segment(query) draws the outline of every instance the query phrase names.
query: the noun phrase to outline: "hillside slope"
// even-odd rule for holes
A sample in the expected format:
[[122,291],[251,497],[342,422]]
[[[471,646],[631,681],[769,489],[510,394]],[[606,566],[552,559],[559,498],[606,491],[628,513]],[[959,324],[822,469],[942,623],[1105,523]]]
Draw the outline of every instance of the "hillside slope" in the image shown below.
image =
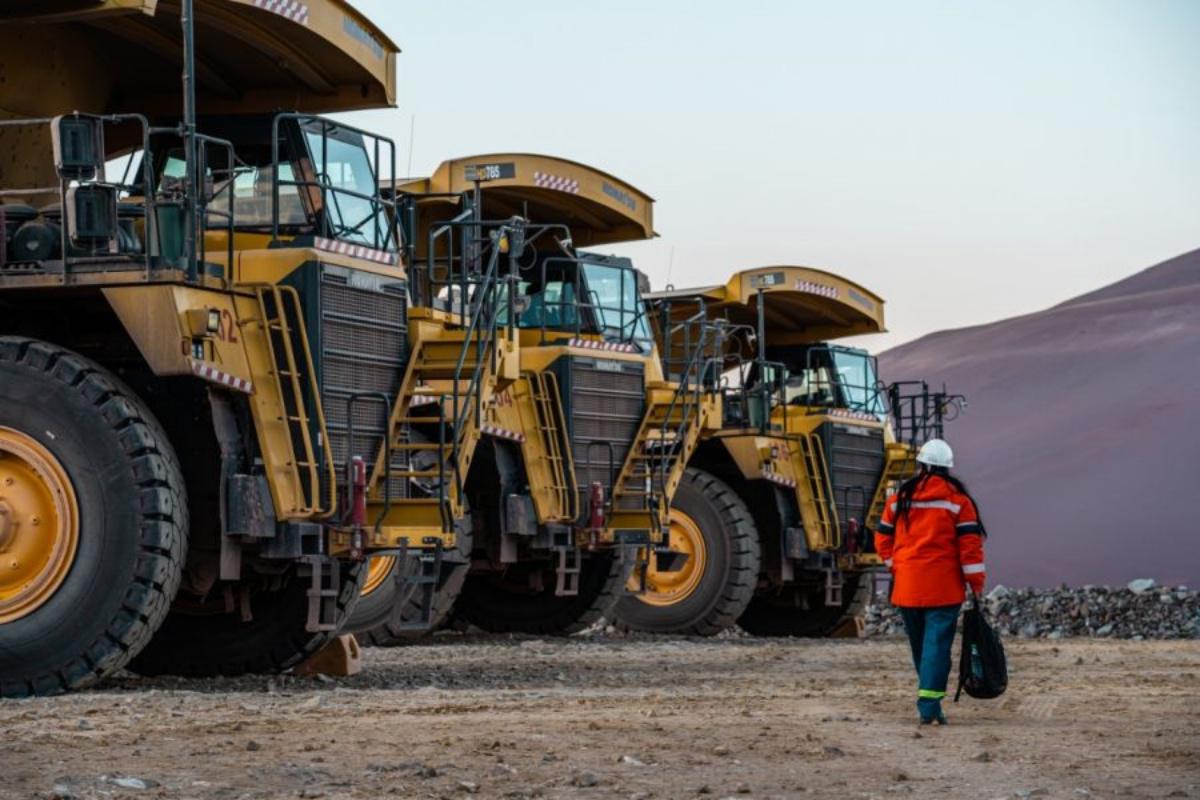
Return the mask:
[[1200,249],[1142,271],[1124,280],[1043,311],[982,326],[936,333],[881,354],[879,368],[885,381],[919,377],[968,395],[969,410],[947,428],[947,437],[956,450],[960,472],[980,502],[989,531],[988,560],[993,583],[1042,586],[1060,583],[1117,583],[1147,575],[1169,582],[1200,583],[1200,253]]

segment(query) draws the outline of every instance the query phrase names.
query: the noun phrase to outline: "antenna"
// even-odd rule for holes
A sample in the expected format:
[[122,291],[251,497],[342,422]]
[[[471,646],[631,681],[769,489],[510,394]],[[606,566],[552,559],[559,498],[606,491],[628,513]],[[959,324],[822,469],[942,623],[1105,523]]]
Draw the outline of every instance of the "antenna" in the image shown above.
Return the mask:
[[412,161],[415,127],[415,112],[413,112],[410,119],[410,131],[408,157],[405,177],[412,177]]
[[182,0],[180,18],[183,46],[183,70],[182,79],[183,101],[183,118],[181,129],[184,146],[184,156],[186,176],[184,183],[184,200],[185,216],[184,247],[187,264],[187,279],[194,282],[198,276],[196,246],[199,224],[199,206],[197,196],[200,182],[205,177],[199,174],[197,162],[195,72],[194,49],[194,0]]

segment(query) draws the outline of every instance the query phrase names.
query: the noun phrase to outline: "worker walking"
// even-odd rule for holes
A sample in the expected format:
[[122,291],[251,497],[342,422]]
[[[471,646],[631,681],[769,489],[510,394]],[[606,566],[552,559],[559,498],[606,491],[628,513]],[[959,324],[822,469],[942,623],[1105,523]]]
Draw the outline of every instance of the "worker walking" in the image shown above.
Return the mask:
[[917,457],[920,472],[903,484],[889,500],[875,534],[876,551],[893,574],[891,602],[900,609],[919,679],[917,707],[921,724],[947,723],[941,706],[951,668],[951,652],[959,611],[965,597],[964,583],[981,595],[985,584],[983,541],[986,535],[975,504],[963,483],[949,473],[953,465],[953,452],[945,440],[931,439],[922,446]]

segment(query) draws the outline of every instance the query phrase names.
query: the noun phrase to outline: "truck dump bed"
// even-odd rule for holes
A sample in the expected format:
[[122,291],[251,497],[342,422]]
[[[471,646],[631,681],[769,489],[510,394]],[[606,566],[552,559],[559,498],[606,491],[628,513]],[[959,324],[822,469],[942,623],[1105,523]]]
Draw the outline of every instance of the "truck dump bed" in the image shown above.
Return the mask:
[[[377,27],[343,0],[198,0],[195,5],[197,102],[202,113],[267,113],[284,110],[317,113],[394,106],[396,46]],[[0,11],[0,52],[4,52],[7,78],[0,86],[0,117],[33,117],[61,113],[64,108],[93,113],[141,112],[178,114],[182,43],[178,6],[151,0],[40,0],[36,2],[7,2]]]
[[[653,199],[631,185],[607,173],[577,162],[545,155],[514,153],[497,153],[452,159],[443,162],[430,177],[397,182],[396,192],[418,196],[418,212],[424,221],[437,222],[455,215],[462,193],[475,187],[470,174],[478,175],[483,185],[483,216],[492,220],[518,215],[532,222],[560,222],[568,225],[575,246],[583,248],[655,237],[653,222]],[[424,225],[417,224],[415,230],[426,229]]]
[[678,322],[695,315],[703,306],[709,319],[725,319],[734,324],[756,328],[758,315],[758,295],[762,293],[766,326],[772,344],[807,344],[856,335],[884,332],[884,300],[860,285],[827,271],[803,266],[771,266],[736,272],[726,284],[686,289],[672,289],[647,294],[648,301],[661,307],[669,303],[671,321]]

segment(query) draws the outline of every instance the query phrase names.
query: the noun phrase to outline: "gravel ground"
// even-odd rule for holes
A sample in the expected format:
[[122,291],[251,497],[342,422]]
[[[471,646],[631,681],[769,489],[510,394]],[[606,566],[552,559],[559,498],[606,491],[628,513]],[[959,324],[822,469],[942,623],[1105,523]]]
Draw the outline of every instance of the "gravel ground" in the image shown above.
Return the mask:
[[906,797],[1200,797],[1200,643],[1193,641],[1016,640],[1009,642],[1012,682],[1009,694],[997,701],[971,701],[949,706],[950,727],[917,729],[911,704],[914,687],[905,646],[897,639],[825,641],[741,639],[632,639],[602,635],[565,640],[470,637],[450,634],[424,646],[366,651],[364,674],[347,679],[281,677],[207,680],[117,678],[92,691],[61,697],[0,703],[1,797],[244,798],[464,798],[625,798]]

